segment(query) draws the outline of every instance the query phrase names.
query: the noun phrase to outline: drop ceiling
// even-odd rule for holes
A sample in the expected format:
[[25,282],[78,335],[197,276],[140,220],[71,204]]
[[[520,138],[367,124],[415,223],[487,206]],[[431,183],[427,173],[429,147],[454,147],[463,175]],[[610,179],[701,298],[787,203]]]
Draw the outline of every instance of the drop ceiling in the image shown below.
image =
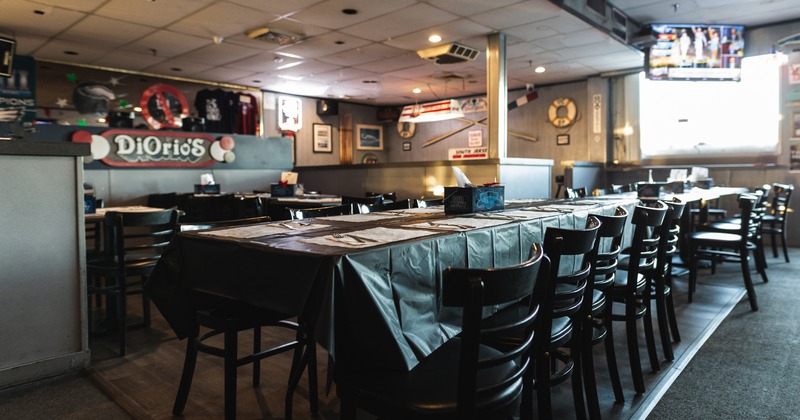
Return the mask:
[[[0,0],[0,35],[17,39],[17,54],[32,56],[39,60],[75,63],[237,85],[309,96],[338,98],[379,105],[393,105],[486,93],[485,51],[487,35],[499,32],[507,34],[507,81],[510,89],[585,79],[589,76],[642,66],[643,53],[614,39],[547,0],[212,0]],[[663,22],[727,23],[751,26],[800,18],[800,0],[687,0],[683,1],[615,0],[614,5],[638,23]],[[427,37],[435,32],[443,37],[442,43],[457,42],[483,51],[475,61],[438,66],[417,56],[415,51],[432,46]],[[247,38],[246,33],[262,27],[302,36],[302,42],[286,45]],[[538,65],[547,68],[543,74],[533,72]],[[356,10],[356,14],[344,14],[344,9]],[[413,88],[421,88],[420,94],[411,93]]]

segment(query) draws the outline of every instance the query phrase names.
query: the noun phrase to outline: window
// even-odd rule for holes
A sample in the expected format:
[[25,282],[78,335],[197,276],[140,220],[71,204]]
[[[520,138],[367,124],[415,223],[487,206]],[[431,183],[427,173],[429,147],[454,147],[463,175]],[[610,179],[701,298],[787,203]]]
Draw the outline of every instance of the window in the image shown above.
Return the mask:
[[779,95],[781,55],[763,55],[744,58],[742,65],[742,77],[740,82],[714,81],[650,81],[640,74],[640,142],[642,159],[681,157],[748,157],[778,154],[780,120]]

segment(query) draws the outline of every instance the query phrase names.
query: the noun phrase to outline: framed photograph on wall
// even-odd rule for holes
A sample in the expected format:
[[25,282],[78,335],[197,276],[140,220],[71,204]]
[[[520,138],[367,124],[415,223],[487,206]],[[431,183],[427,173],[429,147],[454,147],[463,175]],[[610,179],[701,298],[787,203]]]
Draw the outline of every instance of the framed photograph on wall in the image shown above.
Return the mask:
[[792,118],[793,124],[792,128],[793,130],[793,137],[800,137],[800,112],[794,112],[793,115],[793,120]]
[[559,145],[569,145],[570,143],[570,138],[569,134],[558,134],[556,144]]
[[357,150],[383,150],[383,127],[378,125],[366,125],[358,124],[355,131],[356,139],[356,146]]
[[313,126],[313,153],[332,153],[333,150],[332,145],[332,126],[328,124],[315,124]]

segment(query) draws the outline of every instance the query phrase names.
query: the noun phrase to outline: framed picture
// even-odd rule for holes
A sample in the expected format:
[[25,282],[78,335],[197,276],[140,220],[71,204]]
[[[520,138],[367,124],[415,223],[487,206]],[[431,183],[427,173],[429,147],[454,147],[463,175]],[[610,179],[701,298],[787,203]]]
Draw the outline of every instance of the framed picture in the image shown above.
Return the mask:
[[332,126],[327,124],[315,124],[313,126],[313,153],[332,153]]
[[411,142],[403,142],[402,146],[402,150],[405,151],[411,151],[412,147]]
[[800,137],[800,112],[794,112],[792,122],[793,120],[793,127],[792,125],[793,131],[793,137]]
[[378,125],[366,125],[358,124],[356,127],[356,146],[357,150],[383,150],[383,127]]
[[559,145],[569,145],[570,143],[570,138],[569,134],[559,134],[557,135],[556,144]]

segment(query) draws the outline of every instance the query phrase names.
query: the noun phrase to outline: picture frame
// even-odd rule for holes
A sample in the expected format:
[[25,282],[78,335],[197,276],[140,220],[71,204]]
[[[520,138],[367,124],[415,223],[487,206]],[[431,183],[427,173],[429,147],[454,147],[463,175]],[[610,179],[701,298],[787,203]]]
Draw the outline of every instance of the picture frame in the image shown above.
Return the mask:
[[800,137],[800,112],[794,112],[792,115],[792,129],[793,137]]
[[560,146],[567,145],[571,144],[570,143],[570,138],[569,134],[558,134],[556,138],[556,144]]
[[411,142],[403,142],[402,146],[402,150],[405,151],[411,151],[412,147],[412,146]]
[[383,127],[379,125],[373,125],[357,124],[356,127],[355,134],[356,150],[383,150]]
[[313,153],[333,153],[332,125],[314,123],[312,125]]

